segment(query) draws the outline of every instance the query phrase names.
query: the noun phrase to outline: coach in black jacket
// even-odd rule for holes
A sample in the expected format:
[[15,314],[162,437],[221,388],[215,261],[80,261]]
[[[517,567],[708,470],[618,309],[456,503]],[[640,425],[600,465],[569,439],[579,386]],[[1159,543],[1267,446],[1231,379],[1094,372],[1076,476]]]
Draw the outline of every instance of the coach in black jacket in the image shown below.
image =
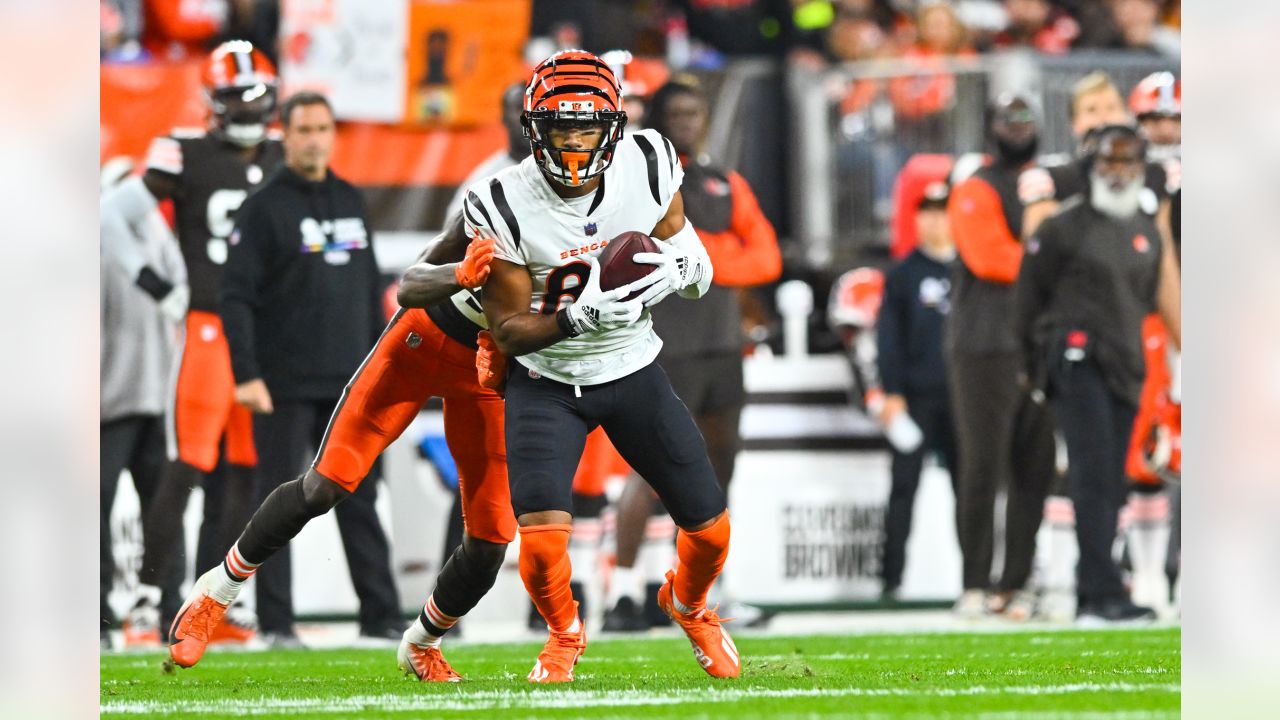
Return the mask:
[[[220,295],[220,309],[231,354],[237,401],[255,411],[254,435],[259,455],[256,499],[260,504],[276,487],[300,474],[319,443],[345,385],[381,331],[381,283],[361,196],[355,188],[327,168],[335,133],[332,111],[323,95],[299,92],[283,104],[285,165],[238,210]],[[365,481],[347,501],[336,505],[336,515],[359,602],[361,634],[397,640],[403,628],[399,618],[398,599],[390,569],[388,543],[375,512],[376,483]],[[263,635],[281,645],[294,645],[290,558],[285,547],[257,571],[257,610]]]
[[1071,198],[1029,238],[1016,285],[1017,330],[1029,376],[1046,390],[1065,443],[1079,551],[1077,574],[1078,618],[1089,621],[1118,622],[1155,618],[1153,610],[1133,604],[1112,553],[1118,515],[1126,495],[1125,459],[1145,372],[1141,323],[1148,314],[1159,310],[1176,344],[1180,342],[1180,309],[1159,295],[1162,273],[1169,272],[1157,224],[1142,207],[1144,144],[1132,127],[1111,125],[1103,130],[1092,161],[1087,193]]

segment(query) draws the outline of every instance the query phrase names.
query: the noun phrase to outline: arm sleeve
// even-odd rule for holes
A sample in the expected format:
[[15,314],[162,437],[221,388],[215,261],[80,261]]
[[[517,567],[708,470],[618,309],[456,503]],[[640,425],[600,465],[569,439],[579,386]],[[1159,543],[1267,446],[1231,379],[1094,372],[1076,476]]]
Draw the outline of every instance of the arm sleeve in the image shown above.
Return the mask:
[[259,306],[261,289],[269,274],[273,264],[275,239],[268,214],[261,204],[249,201],[245,204],[237,215],[236,226],[230,237],[228,259],[224,269],[220,294],[220,311],[230,352],[235,383],[239,384],[261,377],[256,348],[255,329],[255,315]]
[[957,186],[948,203],[948,213],[957,250],[962,261],[980,279],[1009,285],[1016,279],[1023,252],[1022,245],[1010,230],[1004,218],[999,197],[991,186],[980,178],[970,177]]
[[876,326],[877,350],[877,366],[883,391],[887,394],[900,394],[904,393],[906,359],[903,335],[905,328],[904,317],[907,310],[899,288],[901,281],[899,273],[891,273],[886,277],[883,299]]
[[777,280],[782,271],[782,260],[774,228],[762,212],[754,195],[745,179],[735,171],[727,174],[732,190],[733,206],[729,231],[720,233],[699,233],[715,270],[715,280],[717,284],[734,287],[759,285]]

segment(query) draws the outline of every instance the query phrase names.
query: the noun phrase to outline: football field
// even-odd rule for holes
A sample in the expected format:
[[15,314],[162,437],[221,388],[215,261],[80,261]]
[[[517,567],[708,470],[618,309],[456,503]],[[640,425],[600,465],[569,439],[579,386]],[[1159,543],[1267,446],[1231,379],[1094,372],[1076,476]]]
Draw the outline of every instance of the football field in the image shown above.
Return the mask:
[[101,659],[100,709],[103,717],[408,718],[635,718],[932,717],[1068,718],[1091,717],[1152,718],[1178,717],[1181,692],[1180,628],[1138,630],[977,632],[778,637],[744,635],[736,640],[744,661],[741,679],[715,682],[699,669],[684,638],[592,639],[571,686],[533,687],[524,679],[540,646],[529,644],[446,644],[446,655],[466,680],[456,685],[423,684],[399,674],[392,649],[211,652],[196,669],[165,673],[161,654],[108,654]]

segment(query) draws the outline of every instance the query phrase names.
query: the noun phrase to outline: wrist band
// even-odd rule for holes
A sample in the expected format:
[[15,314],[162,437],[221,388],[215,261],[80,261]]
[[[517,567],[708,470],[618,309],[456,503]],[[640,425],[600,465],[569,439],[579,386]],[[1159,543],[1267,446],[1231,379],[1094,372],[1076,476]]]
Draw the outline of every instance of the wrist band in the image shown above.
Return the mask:
[[580,333],[572,319],[569,315],[569,308],[564,308],[556,313],[556,318],[557,324],[561,331],[569,338],[577,337]]

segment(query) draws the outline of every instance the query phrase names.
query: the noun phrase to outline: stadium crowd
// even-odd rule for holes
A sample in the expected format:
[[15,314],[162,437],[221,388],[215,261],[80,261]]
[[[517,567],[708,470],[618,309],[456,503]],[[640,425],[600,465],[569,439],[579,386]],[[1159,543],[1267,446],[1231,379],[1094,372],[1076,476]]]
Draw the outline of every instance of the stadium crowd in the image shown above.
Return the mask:
[[[881,568],[884,603],[898,601],[920,472],[929,460],[950,472],[964,569],[956,614],[1024,621],[1047,613],[1032,567],[1040,525],[1067,507],[1081,548],[1074,611],[1081,620],[1108,622],[1153,618],[1150,576],[1177,578],[1179,435],[1180,82],[1164,71],[1125,88],[1099,70],[1072,78],[1069,119],[1077,149],[1065,157],[1043,154],[1047,122],[1037,98],[1014,92],[981,98],[984,153],[967,163],[949,134],[956,101],[953,63],[1020,50],[1047,55],[1148,56],[1178,67],[1180,0],[533,0],[525,54],[530,69],[552,53],[578,47],[602,55],[626,95],[627,134],[656,129],[682,169],[684,212],[715,269],[714,283],[698,301],[669,298],[652,315],[666,346],[658,360],[706,441],[712,479],[727,492],[742,441],[743,357],[760,348],[784,349],[771,295],[779,279],[807,278],[831,299],[810,323],[851,361],[858,387],[855,408],[878,422],[893,458]],[[281,1],[102,0],[102,63],[151,65],[204,61],[210,135],[157,137],[146,158],[103,158],[102,642],[121,624],[125,646],[158,644],[171,630],[183,633],[178,579],[224,568],[237,583],[256,573],[259,618],[271,644],[296,647],[286,553],[258,571],[311,518],[337,505],[347,553],[366,575],[361,591],[361,634],[425,649],[410,663],[421,678],[448,679],[431,650],[494,580],[475,579],[515,533],[500,521],[481,527],[462,489],[437,587],[407,631],[391,608],[386,542],[371,511],[378,471],[310,457],[330,443],[329,415],[342,442],[341,413],[385,317],[369,320],[392,277],[375,277],[372,236],[379,220],[322,162],[312,185],[279,179],[308,166],[290,112],[312,106],[332,133],[333,112],[322,95],[276,100]],[[739,61],[762,59],[788,71],[832,72],[831,117],[845,119],[886,106],[897,132],[917,138],[939,117],[933,144],[902,142],[889,162],[843,164],[837,182],[877,184],[879,241],[848,248],[854,265],[811,267],[779,184],[709,155],[706,140],[718,111],[710,79]],[[574,568],[573,596],[581,607],[601,553],[613,574],[600,616],[607,631],[631,632],[671,621],[662,569],[717,528],[670,516],[599,430],[590,436],[572,488],[572,526],[562,548]],[[112,611],[107,595],[120,580],[108,530],[115,490],[126,467],[142,499],[145,555],[125,618]],[[358,303],[348,280],[325,276],[329,295],[274,255],[240,239],[271,234],[271,216],[322,208],[328,219],[300,241],[333,269],[363,273]],[[292,322],[348,327],[345,342],[306,349],[322,368],[290,356],[297,344],[254,348],[252,315],[299,298],[331,311],[287,315],[271,332],[280,341]],[[530,155],[519,112],[524,82],[489,89],[503,95],[506,143],[456,190],[450,212],[419,232],[462,228],[468,186]],[[231,607],[212,640],[243,644],[255,636],[255,620],[206,574],[199,585]],[[204,525],[196,558],[184,557],[180,522],[189,491],[205,489]],[[564,611],[531,587],[530,623],[561,635]],[[269,89],[269,102],[237,104],[227,92],[244,90],[243,66],[217,67],[229,57],[251,65],[253,84]],[[720,596],[743,625],[768,623],[769,613]],[[176,411],[214,405],[220,420],[198,428]],[[203,204],[229,190],[238,193],[215,223]],[[221,349],[197,364],[192,343],[216,337]],[[324,473],[343,489],[324,495],[308,477]],[[424,388],[414,410],[432,394],[462,406],[447,389]],[[425,285],[405,274],[400,305]],[[187,267],[176,261],[166,221],[183,247]],[[459,327],[428,312],[437,336]],[[410,348],[435,336],[415,325]],[[885,60],[884,71],[838,73]],[[505,342],[478,341],[483,357]],[[211,261],[191,262],[192,243]]]

